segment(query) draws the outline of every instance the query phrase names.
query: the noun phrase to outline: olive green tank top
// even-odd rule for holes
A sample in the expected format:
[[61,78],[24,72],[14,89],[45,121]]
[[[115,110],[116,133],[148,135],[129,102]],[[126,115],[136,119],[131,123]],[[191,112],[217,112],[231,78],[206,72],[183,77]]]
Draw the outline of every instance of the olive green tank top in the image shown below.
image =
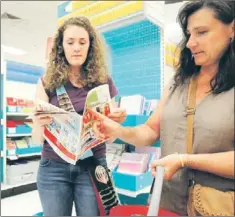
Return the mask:
[[[194,120],[194,129],[193,152],[194,154],[207,153],[216,153],[221,152],[234,151],[234,87],[228,91],[218,94],[211,93],[208,95],[197,105]],[[170,82],[169,89],[169,94],[163,109],[163,113],[161,116],[160,131],[161,141],[162,157],[172,154],[176,152],[181,153],[186,153],[186,135],[187,131],[186,124],[186,110],[189,80],[187,80],[183,85],[179,86],[175,85],[174,81]],[[189,171],[185,168],[180,170],[173,176],[172,180],[164,182],[161,203],[161,207],[178,213],[182,215],[187,215],[187,210]],[[195,183],[225,191],[231,190],[234,191],[234,179],[229,179],[205,172],[199,171],[195,171]]]

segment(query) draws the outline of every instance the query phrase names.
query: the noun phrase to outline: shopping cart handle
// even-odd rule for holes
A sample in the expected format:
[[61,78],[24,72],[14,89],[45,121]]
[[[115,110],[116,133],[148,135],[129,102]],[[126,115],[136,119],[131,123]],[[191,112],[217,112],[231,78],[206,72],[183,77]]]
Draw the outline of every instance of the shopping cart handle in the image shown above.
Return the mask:
[[153,191],[150,203],[149,208],[147,215],[148,216],[156,216],[158,214],[159,210],[160,203],[161,197],[162,188],[164,177],[164,167],[162,166],[157,166],[156,170],[155,181],[153,188]]

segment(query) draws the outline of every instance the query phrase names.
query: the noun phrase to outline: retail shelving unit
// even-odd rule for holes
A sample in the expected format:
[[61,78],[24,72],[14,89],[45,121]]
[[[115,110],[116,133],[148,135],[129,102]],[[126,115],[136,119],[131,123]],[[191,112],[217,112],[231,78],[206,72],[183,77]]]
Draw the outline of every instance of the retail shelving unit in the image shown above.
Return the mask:
[[5,175],[6,167],[6,163],[5,150],[5,146],[6,130],[5,132],[6,121],[5,106],[4,108],[5,102],[5,90],[6,72],[6,63],[4,59],[4,52],[1,46],[1,70],[0,89],[0,141],[1,159],[1,183],[3,183],[5,178],[4,173]]
[[[26,91],[31,91],[33,96],[34,89],[32,87],[36,86],[36,83],[43,70],[42,68],[4,60],[2,56],[1,81],[1,121],[1,125],[0,129],[1,139],[0,143],[1,147],[1,192],[2,198],[31,190],[36,189],[36,175],[42,148],[42,144],[35,145],[30,142],[31,132],[31,128],[25,124],[20,126],[9,126],[9,122],[20,122],[24,123],[27,119],[27,118],[31,113],[29,112],[30,108],[18,105],[10,106],[7,101],[6,89],[9,89],[10,85],[21,85],[25,85]],[[9,148],[7,144],[9,140],[15,141],[16,147]],[[21,95],[20,99],[24,99],[24,90],[21,90]],[[20,145],[24,138],[28,141],[24,143],[24,146]],[[18,100],[20,96],[16,94],[16,97],[10,96]]]

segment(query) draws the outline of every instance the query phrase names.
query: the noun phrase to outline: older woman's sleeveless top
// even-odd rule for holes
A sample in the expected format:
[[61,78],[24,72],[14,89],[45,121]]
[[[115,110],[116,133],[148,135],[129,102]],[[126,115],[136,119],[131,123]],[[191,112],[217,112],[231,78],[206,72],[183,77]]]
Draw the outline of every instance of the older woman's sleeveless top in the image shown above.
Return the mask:
[[[194,121],[194,130],[193,153],[195,154],[208,153],[216,153],[221,152],[234,151],[234,87],[228,91],[218,94],[209,93],[197,106]],[[189,80],[180,86],[176,86],[173,80],[169,86],[169,95],[164,106],[163,113],[161,117],[160,130],[162,153],[162,157],[172,154],[176,152],[181,153],[186,153],[186,136],[187,132],[186,123],[186,109]],[[182,169],[173,176],[172,180],[164,182],[161,203],[161,207],[178,213],[183,215],[187,215],[188,185],[188,169]],[[215,188],[223,191],[234,190],[234,179],[229,179],[205,172],[199,171],[195,171],[195,183]]]

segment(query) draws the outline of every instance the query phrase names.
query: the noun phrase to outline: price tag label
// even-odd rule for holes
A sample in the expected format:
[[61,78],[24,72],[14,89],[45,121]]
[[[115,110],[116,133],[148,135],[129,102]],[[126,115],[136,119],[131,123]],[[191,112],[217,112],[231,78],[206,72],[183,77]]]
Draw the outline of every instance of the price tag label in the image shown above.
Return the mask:
[[16,132],[16,128],[8,128],[8,133],[11,134],[17,133]]
[[8,106],[8,112],[16,112],[16,106]]
[[7,158],[11,160],[17,160],[18,158],[18,156],[16,154],[16,149],[8,149],[8,154]]
[[16,155],[16,149],[10,149],[9,151],[8,149],[8,154],[9,156],[13,156]]

